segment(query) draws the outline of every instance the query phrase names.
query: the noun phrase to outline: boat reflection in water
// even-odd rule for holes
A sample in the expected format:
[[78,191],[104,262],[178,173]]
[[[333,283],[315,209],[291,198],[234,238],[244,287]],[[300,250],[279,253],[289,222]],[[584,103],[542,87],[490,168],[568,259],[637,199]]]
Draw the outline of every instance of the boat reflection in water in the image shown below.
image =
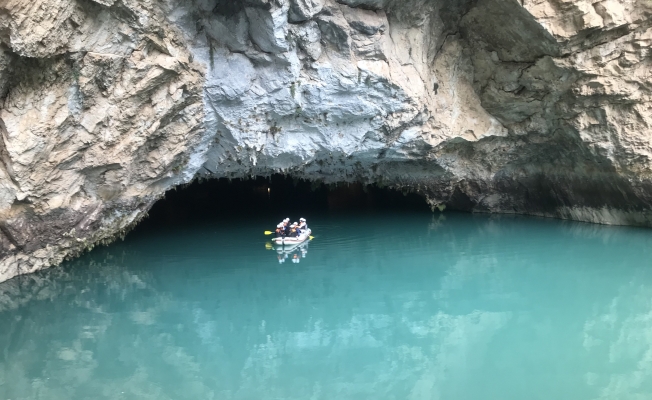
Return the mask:
[[276,252],[279,264],[282,264],[289,260],[293,263],[300,263],[301,259],[306,257],[308,250],[309,239],[301,243],[289,245],[276,245],[272,247]]

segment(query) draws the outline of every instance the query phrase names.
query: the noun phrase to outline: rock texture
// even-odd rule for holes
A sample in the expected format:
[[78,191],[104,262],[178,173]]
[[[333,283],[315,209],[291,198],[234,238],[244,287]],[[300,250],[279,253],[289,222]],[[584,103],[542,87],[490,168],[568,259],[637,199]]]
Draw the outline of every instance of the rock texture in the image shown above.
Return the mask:
[[112,0],[5,0],[0,5],[0,281],[55,264],[99,243],[114,239],[139,220],[166,190],[199,177],[247,177],[282,173],[323,182],[361,181],[421,193],[433,207],[485,212],[522,213],[613,224],[652,225],[651,132],[652,116],[652,4],[647,0],[337,0],[170,0],[156,1]]

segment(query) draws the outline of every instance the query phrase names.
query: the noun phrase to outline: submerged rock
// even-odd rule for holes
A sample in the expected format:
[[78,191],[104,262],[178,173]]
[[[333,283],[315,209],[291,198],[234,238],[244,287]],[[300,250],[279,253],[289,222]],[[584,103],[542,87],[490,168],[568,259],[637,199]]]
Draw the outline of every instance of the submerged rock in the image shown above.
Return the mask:
[[471,211],[521,213],[613,224],[652,225],[651,130],[652,118],[650,60],[652,37],[652,5],[644,0],[626,2],[478,0],[209,0],[148,2],[71,0],[10,0],[0,5],[0,281],[61,262],[95,245],[114,239],[144,216],[151,205],[169,189],[198,177],[246,177],[280,172],[317,181],[377,183],[422,194],[434,209],[446,207]]

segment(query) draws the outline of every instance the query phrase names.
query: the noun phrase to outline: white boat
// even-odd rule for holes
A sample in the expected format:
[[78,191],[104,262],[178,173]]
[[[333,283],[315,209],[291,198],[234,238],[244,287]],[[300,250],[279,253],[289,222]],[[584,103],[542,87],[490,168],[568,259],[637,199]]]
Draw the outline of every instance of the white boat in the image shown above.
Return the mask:
[[277,245],[290,246],[294,246],[304,242],[310,237],[311,231],[309,228],[304,231],[297,237],[276,237],[271,240]]

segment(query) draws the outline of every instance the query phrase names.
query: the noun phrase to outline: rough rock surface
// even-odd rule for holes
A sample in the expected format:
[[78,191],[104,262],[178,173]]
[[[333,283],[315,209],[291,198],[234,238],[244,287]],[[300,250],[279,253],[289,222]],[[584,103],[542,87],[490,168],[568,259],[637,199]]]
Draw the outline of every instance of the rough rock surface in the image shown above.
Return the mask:
[[195,0],[135,1],[131,0],[7,0],[0,4],[0,281],[52,265],[99,243],[112,240],[138,221],[166,190],[197,177],[243,177],[281,173],[323,182],[361,181],[421,193],[434,208],[444,206],[471,211],[523,213],[613,224],[652,225],[652,102],[652,3],[647,0]]

